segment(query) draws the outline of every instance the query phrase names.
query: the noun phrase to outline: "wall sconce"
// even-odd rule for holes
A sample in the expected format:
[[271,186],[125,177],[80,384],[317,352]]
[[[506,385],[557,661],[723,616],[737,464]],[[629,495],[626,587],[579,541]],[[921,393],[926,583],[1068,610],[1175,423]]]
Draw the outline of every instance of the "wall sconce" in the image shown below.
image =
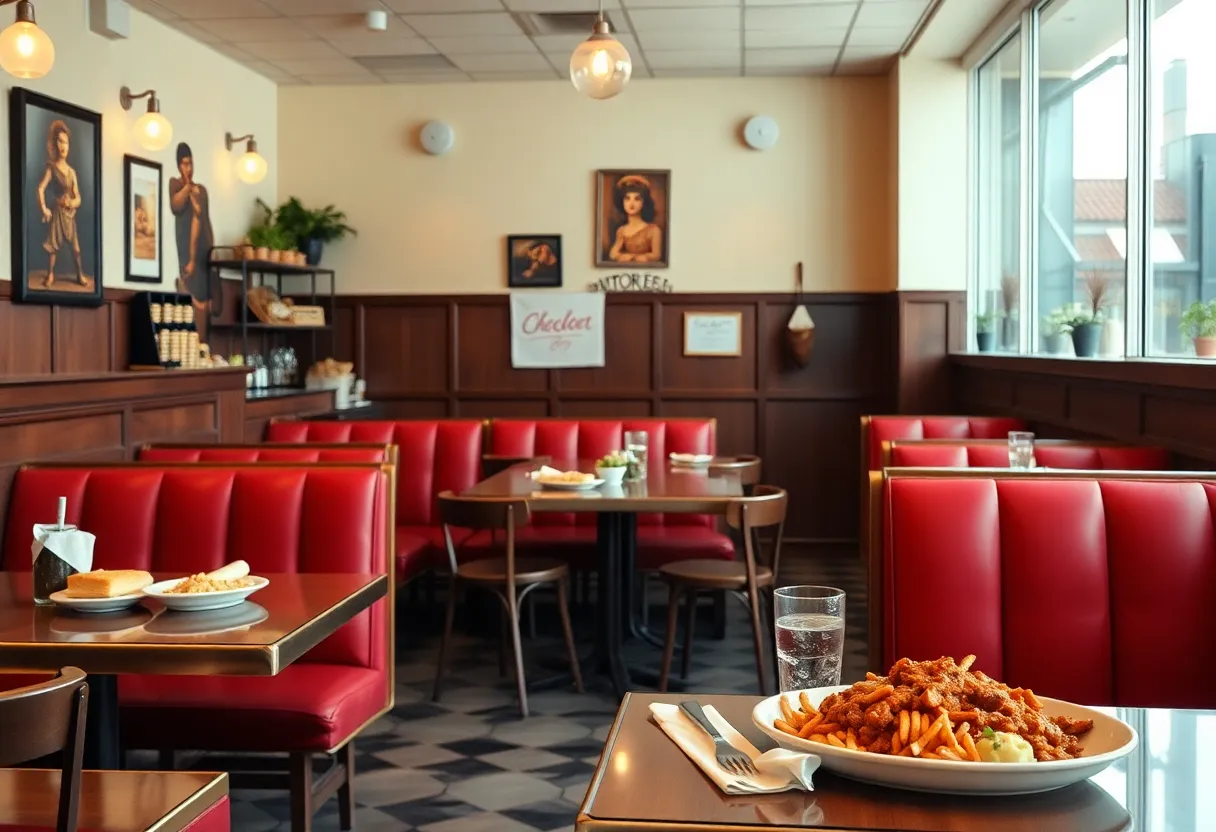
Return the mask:
[[268,171],[268,163],[257,151],[257,146],[253,134],[235,137],[230,132],[225,135],[226,148],[231,151],[236,143],[246,141],[246,152],[237,160],[236,171],[237,177],[248,184],[255,184],[264,179]]
[[120,91],[120,102],[123,109],[130,111],[135,100],[148,97],[147,112],[137,120],[134,126],[134,135],[137,142],[146,149],[153,151],[162,150],[170,144],[173,132],[172,125],[160,112],[159,101],[154,90],[149,90],[133,95],[129,87],[123,86]]
[[0,0],[0,6],[16,2],[16,21],[0,33],[0,67],[13,76],[26,79],[42,78],[52,68],[55,57],[55,49],[50,37],[36,25],[34,6],[30,0]]

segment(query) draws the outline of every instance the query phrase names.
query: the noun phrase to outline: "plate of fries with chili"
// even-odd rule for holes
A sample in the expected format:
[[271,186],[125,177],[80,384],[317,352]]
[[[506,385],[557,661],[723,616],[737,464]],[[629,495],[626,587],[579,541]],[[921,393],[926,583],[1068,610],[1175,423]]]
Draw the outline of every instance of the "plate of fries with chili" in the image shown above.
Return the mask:
[[819,755],[824,768],[855,780],[919,791],[958,794],[1025,794],[1054,790],[1087,779],[1133,751],[1139,741],[1135,730],[1113,715],[1113,709],[1095,709],[1036,695],[1030,689],[1009,687],[972,668],[974,655],[957,662],[949,657],[919,662],[901,658],[884,677],[869,672],[866,679],[853,685],[790,692],[761,701],[753,711],[753,722],[783,748]]

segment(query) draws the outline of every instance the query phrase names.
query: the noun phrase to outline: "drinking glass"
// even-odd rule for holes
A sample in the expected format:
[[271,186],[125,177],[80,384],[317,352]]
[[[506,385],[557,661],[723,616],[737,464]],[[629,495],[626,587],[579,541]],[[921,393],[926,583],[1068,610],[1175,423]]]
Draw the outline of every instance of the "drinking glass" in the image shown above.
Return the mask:
[[1029,469],[1035,467],[1034,448],[1034,434],[1030,432],[1018,431],[1011,431],[1008,435],[1008,445],[1009,467],[1016,469]]
[[845,592],[834,587],[812,586],[793,586],[777,589],[774,594],[775,633],[780,692],[840,685],[845,626]]
[[626,431],[624,435],[625,449],[634,463],[633,467],[632,478],[643,479],[647,476],[647,465],[648,435],[646,431]]

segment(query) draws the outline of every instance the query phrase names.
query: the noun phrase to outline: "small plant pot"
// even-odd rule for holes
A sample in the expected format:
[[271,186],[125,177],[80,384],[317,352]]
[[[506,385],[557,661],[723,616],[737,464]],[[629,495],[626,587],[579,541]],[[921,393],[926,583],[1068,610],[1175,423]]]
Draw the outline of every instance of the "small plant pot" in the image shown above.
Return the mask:
[[1102,330],[1102,323],[1088,323],[1075,326],[1072,332],[1074,350],[1077,357],[1093,357],[1097,355],[1100,347]]
[[269,251],[269,258],[270,262],[277,263],[282,262],[283,251],[273,249]]
[[310,237],[305,240],[303,250],[306,255],[306,264],[314,267],[320,263],[323,253],[324,244],[322,240],[314,237]]
[[1216,337],[1208,336],[1206,337],[1195,337],[1193,341],[1196,356],[1208,358],[1216,357]]
[[995,332],[977,332],[977,348],[979,352],[993,352],[995,344]]
[[250,245],[240,247],[241,257],[246,260],[254,259],[255,255],[255,248]]
[[254,249],[254,259],[262,261],[269,261],[269,248],[264,246],[259,246]]
[[627,469],[624,465],[616,467],[596,467],[595,471],[596,477],[602,479],[606,485],[619,486],[623,482]]
[[1066,333],[1055,333],[1055,334],[1044,336],[1045,346],[1045,351],[1049,354],[1059,355],[1067,353],[1068,349],[1068,343],[1070,336]]

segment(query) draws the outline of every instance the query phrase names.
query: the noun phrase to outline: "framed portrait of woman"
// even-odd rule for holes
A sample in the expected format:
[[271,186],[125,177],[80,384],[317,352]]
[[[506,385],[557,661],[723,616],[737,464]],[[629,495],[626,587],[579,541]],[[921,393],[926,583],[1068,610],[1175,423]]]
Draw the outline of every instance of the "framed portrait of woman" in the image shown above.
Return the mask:
[[25,302],[93,306],[102,304],[101,151],[101,114],[18,87],[10,91],[10,174],[12,273],[15,299]]
[[670,263],[669,238],[671,191],[671,170],[601,170],[597,172],[595,265],[613,267],[634,264],[650,269],[668,267]]

